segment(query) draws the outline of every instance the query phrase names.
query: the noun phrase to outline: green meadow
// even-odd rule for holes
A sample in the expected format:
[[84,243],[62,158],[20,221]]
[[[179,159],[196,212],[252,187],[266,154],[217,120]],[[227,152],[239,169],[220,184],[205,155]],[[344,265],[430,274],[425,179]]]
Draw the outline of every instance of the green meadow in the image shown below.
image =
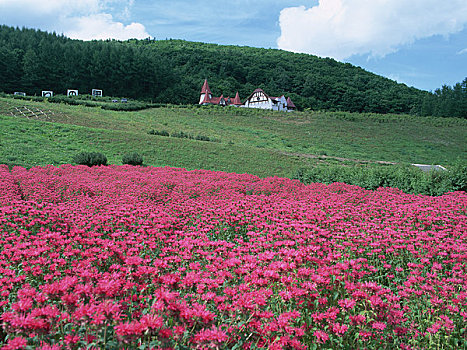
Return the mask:
[[[447,167],[459,161],[465,161],[466,151],[467,120],[456,118],[420,117],[405,115],[388,115],[309,111],[288,113],[236,108],[170,106],[131,112],[112,111],[99,108],[7,98],[0,98],[0,164],[17,165],[28,167],[50,164],[58,165],[72,162],[72,156],[81,151],[96,151],[104,153],[111,164],[121,164],[123,154],[130,152],[137,152],[143,155],[145,165],[180,167],[188,169],[207,169],[267,176],[291,177],[300,168],[316,165],[341,165],[366,164],[382,166],[379,162],[406,164],[411,163],[440,164]],[[26,108],[35,113],[27,118],[18,111]],[[174,136],[162,136],[157,134],[168,134]]]

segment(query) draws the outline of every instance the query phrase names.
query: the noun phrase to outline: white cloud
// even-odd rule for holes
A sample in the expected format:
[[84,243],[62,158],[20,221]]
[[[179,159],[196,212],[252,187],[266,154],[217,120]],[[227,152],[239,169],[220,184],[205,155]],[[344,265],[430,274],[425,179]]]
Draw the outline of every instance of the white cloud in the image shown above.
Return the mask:
[[131,18],[131,9],[135,0],[42,0],[0,0],[0,23],[9,25],[30,27],[62,33],[71,38],[86,40],[111,38],[121,40],[126,40],[132,38],[145,38],[149,36],[144,26],[140,23],[131,23],[127,25],[114,19],[113,15],[109,12],[117,13],[119,17],[127,19]]
[[448,35],[462,30],[467,22],[467,0],[451,0],[447,1],[431,0],[320,0],[318,5],[307,9],[303,6],[286,8],[281,11],[279,21],[281,29],[281,35],[277,41],[279,48],[290,51],[310,53],[325,57],[328,56],[340,60],[356,54],[368,54],[374,57],[382,57],[397,50],[403,45],[413,43],[415,40],[436,35]]
[[465,48],[457,52],[457,54],[466,54],[467,52],[467,48]]
[[76,18],[69,18],[72,29],[67,30],[64,34],[73,39],[91,40],[96,39],[104,39],[113,38],[121,40],[125,40],[133,38],[143,39],[149,36],[142,24],[138,23],[132,23],[126,26],[120,22],[115,22],[110,14],[101,13],[93,15]]
[[0,0],[0,8],[6,17],[14,15],[18,11],[22,16],[23,12],[26,17],[33,15],[40,17],[43,16],[69,16],[95,13],[102,9],[100,1],[96,0],[82,0],[78,1],[64,0],[49,0],[45,1],[29,0],[18,0],[14,1],[10,0]]

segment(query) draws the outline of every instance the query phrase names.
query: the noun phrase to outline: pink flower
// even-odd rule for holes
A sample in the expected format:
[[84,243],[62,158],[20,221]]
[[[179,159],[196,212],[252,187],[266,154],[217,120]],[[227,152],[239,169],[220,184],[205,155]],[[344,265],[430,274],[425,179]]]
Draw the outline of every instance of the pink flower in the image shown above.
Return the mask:
[[172,336],[173,332],[171,329],[167,328],[160,330],[159,334],[164,338],[170,338]]
[[153,315],[147,314],[142,317],[140,321],[142,325],[144,325],[146,328],[153,329],[161,328],[163,325],[163,320],[161,317]]
[[324,343],[329,339],[329,335],[325,332],[321,330],[316,330],[313,334],[316,338],[318,343]]
[[360,330],[359,335],[361,338],[361,339],[365,341],[369,339],[373,334],[373,333],[365,331],[361,331]]
[[336,335],[341,336],[348,330],[348,326],[344,324],[334,323],[332,325],[332,329],[333,333],[338,334]]
[[362,325],[366,322],[366,318],[365,315],[359,314],[358,315],[350,316],[350,319],[352,323],[358,325]]
[[72,344],[76,344],[80,339],[80,337],[76,335],[69,334],[65,336],[65,343],[70,345]]
[[139,322],[135,321],[131,321],[133,322],[119,324],[119,325],[115,326],[115,333],[120,336],[126,336],[139,335],[145,330],[145,326]]
[[387,326],[385,323],[379,322],[373,322],[372,327],[373,329],[380,330],[380,331],[384,330]]
[[51,345],[43,343],[41,343],[41,346],[37,349],[40,350],[61,350],[61,346],[59,345]]
[[194,336],[193,341],[195,343],[207,343],[214,342],[218,344],[220,344],[228,340],[228,338],[227,334],[223,331],[219,329],[218,329],[214,326],[213,325],[211,329],[204,329],[200,331]]
[[[389,343],[396,337],[418,341],[422,330],[416,321],[419,310],[408,306],[416,304],[420,296],[431,301],[424,311],[437,319],[425,332],[459,333],[467,315],[463,307],[467,299],[464,286],[467,282],[463,261],[467,248],[465,244],[467,195],[461,191],[436,197],[405,194],[395,188],[372,191],[339,183],[304,185],[294,180],[233,174],[205,170],[187,171],[183,169],[121,166],[97,167],[72,166],[23,168],[0,166],[0,275],[0,322],[10,336],[26,334],[32,338],[61,333],[59,328],[66,324],[72,327],[57,343],[67,347],[91,340],[109,326],[115,326],[107,335],[127,348],[137,348],[148,336],[165,344],[184,342],[187,332],[193,348],[224,348],[251,335],[244,347],[300,347],[309,328],[300,312],[309,308],[311,314],[305,318],[320,330],[311,337],[321,344],[343,335]],[[88,329],[87,339],[76,334],[81,327]],[[385,271],[389,280],[373,278]],[[12,338],[4,347],[10,349],[15,342]],[[17,346],[24,346],[20,337]]]
[[346,309],[353,309],[355,307],[356,303],[356,301],[352,299],[343,299],[338,301],[339,306]]
[[2,350],[7,350],[24,349],[27,345],[27,340],[22,337],[14,337],[16,338],[9,339],[7,343],[7,344],[2,347]]

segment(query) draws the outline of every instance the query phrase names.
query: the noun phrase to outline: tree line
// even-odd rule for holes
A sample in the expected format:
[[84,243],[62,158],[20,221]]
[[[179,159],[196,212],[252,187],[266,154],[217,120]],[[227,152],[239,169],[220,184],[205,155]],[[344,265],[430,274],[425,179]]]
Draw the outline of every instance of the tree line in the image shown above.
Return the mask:
[[152,55],[152,51],[146,48],[115,41],[99,41],[87,42],[69,39],[63,36],[29,29],[20,29],[0,26],[0,90],[9,93],[16,91],[23,91],[30,95],[40,95],[42,90],[52,90],[56,94],[65,93],[67,89],[77,89],[82,93],[90,94],[92,89],[102,89],[107,96],[125,96],[134,98],[149,99],[159,96],[172,83],[169,70],[164,69],[165,63],[160,61],[160,57]]
[[337,110],[354,112],[399,113],[466,117],[466,81],[451,87],[444,86],[433,93],[416,89],[366,71],[348,63],[340,63],[333,59],[288,52],[280,50],[198,43],[179,40],[131,40],[123,42],[112,40],[87,42],[69,39],[61,35],[31,29],[0,26],[0,91],[10,93],[17,91],[40,95],[41,90],[52,90],[56,93],[63,93],[68,89],[77,89],[88,94],[93,88],[102,89],[107,96],[122,96],[161,103],[186,104],[197,103],[202,83],[207,77],[214,95],[234,96],[237,90],[243,100],[258,86],[272,96],[289,95],[300,109]]
[[453,86],[444,85],[440,88],[435,90],[434,93],[429,94],[424,97],[419,107],[419,114],[425,116],[454,117],[467,118],[467,76],[461,83],[457,83]]

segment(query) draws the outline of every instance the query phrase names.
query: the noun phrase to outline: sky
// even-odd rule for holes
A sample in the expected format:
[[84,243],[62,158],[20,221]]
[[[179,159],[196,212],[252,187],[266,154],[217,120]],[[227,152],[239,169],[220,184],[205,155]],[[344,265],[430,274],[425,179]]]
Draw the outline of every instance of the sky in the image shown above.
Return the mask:
[[431,91],[446,84],[451,86],[467,77],[467,0],[250,0],[212,1],[202,0],[0,0],[0,24],[38,29],[51,32],[62,33],[70,38],[86,40],[112,38],[122,40],[133,38],[180,39],[221,44],[270,48],[312,54],[354,64],[364,69],[414,87]]

